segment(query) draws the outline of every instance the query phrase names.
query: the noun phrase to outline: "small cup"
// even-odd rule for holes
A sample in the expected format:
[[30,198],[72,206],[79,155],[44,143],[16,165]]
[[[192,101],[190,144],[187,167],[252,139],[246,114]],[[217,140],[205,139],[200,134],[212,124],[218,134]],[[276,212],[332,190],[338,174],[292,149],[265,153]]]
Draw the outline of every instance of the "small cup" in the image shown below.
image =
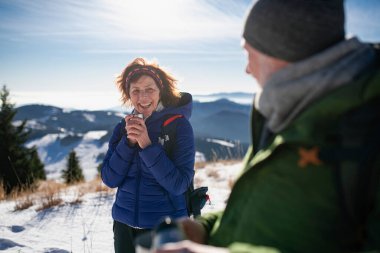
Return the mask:
[[134,117],[138,117],[139,118],[144,119],[144,115],[140,113],[138,114],[134,114]]

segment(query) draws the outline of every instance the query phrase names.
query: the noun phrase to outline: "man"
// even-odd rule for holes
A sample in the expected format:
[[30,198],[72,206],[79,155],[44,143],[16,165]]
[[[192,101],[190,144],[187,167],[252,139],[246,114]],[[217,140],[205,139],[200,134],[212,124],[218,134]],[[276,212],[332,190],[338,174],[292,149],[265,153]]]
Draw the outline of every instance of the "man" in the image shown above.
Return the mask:
[[380,61],[375,49],[371,45],[360,42],[357,38],[345,39],[343,1],[333,0],[258,0],[250,11],[244,29],[244,48],[248,53],[248,63],[246,71],[256,79],[263,91],[256,95],[252,115],[252,145],[246,156],[244,169],[234,186],[224,211],[205,215],[194,221],[186,220],[181,223],[189,240],[167,246],[159,252],[348,252],[380,250],[380,191],[379,182],[380,80]]

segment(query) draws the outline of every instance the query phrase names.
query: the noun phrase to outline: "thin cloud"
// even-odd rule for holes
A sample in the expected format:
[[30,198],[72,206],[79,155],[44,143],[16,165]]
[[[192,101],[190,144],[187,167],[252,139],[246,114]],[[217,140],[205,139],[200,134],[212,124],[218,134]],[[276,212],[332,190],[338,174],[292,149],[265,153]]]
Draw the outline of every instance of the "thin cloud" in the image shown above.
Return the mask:
[[7,32],[13,36],[19,36],[27,38],[49,37],[70,40],[74,38],[85,40],[111,41],[116,40],[120,42],[140,42],[163,42],[167,41],[171,42],[187,40],[194,41],[202,41],[239,38],[244,14],[243,10],[247,8],[247,2],[240,0],[232,3],[228,1],[192,0],[138,0],[116,0],[112,1],[100,0],[89,1],[59,0],[44,1],[40,0],[29,1],[25,0],[15,0],[10,3],[0,2],[0,6],[6,6],[0,12],[0,31]]

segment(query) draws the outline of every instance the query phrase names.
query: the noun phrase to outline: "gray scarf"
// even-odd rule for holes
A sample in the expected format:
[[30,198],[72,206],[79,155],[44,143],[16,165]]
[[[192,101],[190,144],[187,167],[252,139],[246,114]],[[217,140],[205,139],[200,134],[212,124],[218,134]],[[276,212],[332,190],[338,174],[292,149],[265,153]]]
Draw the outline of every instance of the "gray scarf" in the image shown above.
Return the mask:
[[348,83],[372,62],[375,56],[371,46],[360,42],[357,38],[351,38],[340,43],[310,58],[290,65],[272,75],[265,85],[261,93],[256,95],[255,102],[255,107],[266,117],[268,126],[270,130],[276,133],[281,131],[289,125],[299,113],[315,100],[335,89]]

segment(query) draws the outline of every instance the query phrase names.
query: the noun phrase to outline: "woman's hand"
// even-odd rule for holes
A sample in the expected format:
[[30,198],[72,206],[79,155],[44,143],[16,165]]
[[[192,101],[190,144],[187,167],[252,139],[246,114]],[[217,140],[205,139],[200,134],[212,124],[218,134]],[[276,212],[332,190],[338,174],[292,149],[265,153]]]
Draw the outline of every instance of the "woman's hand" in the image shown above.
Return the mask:
[[137,142],[141,149],[143,149],[148,146],[151,145],[151,141],[149,137],[145,123],[146,122],[142,119],[133,115],[127,115],[125,118],[126,126],[125,128],[127,132],[127,137],[130,145],[135,145]]
[[161,248],[154,251],[156,253],[227,253],[230,251],[226,248],[220,248],[212,246],[200,244],[187,240],[186,240],[176,243],[168,243],[166,244],[162,247]]

